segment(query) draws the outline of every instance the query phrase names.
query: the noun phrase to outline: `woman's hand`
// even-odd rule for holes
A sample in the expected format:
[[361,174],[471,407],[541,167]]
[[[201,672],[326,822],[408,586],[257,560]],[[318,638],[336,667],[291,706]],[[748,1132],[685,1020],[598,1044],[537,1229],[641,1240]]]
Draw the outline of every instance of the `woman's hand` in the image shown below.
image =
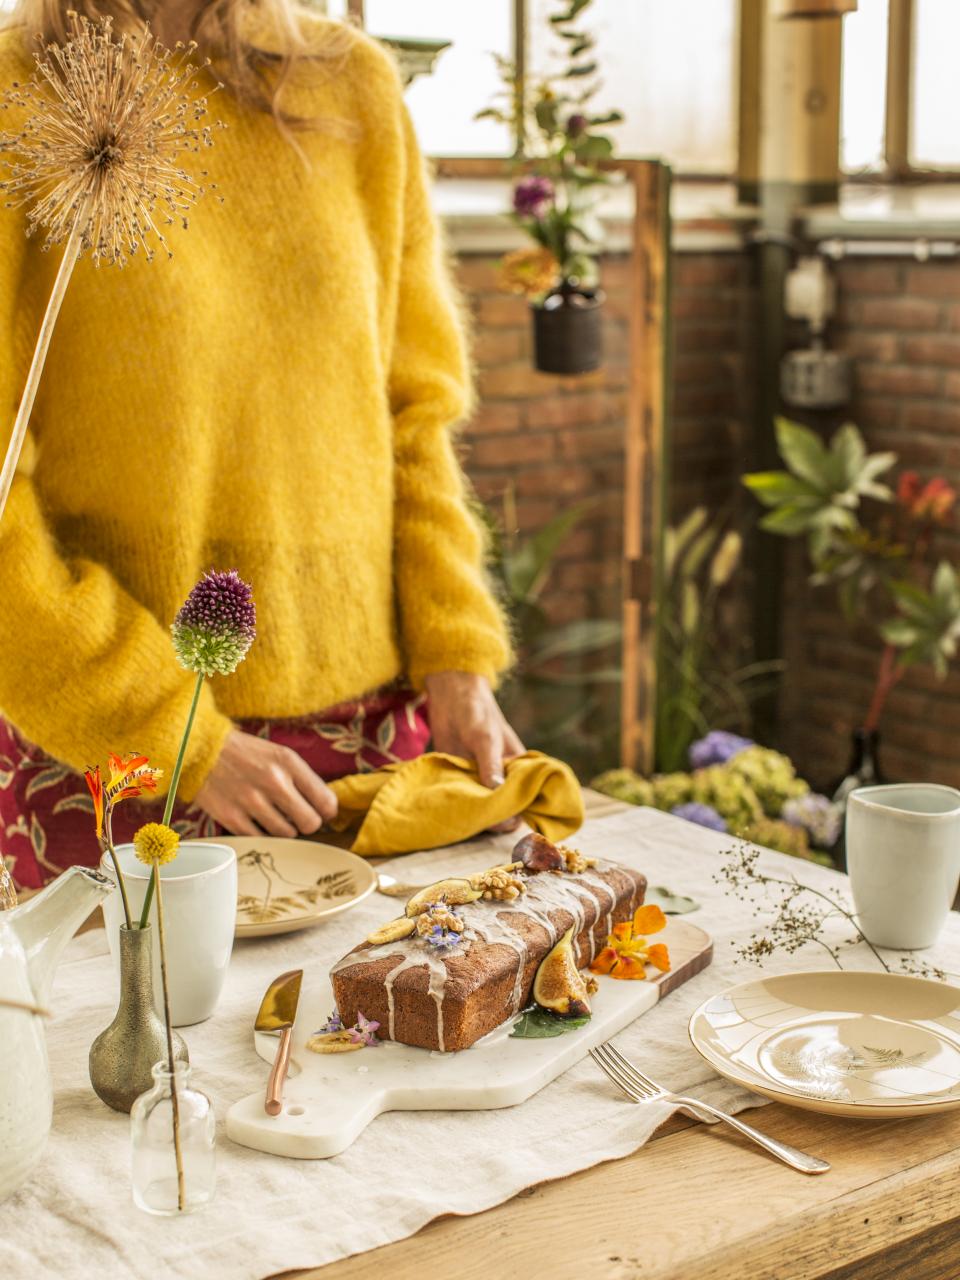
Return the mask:
[[236,835],[256,835],[264,832],[273,836],[295,837],[314,833],[337,812],[337,798],[311,767],[291,748],[237,730],[229,734],[218,758],[193,801],[229,832]]
[[[425,680],[434,750],[476,761],[480,781],[492,790],[504,781],[504,762],[524,752],[524,746],[505,718],[486,679],[482,676],[455,671],[428,675]],[[513,831],[520,822],[515,818],[492,829],[496,831]]]

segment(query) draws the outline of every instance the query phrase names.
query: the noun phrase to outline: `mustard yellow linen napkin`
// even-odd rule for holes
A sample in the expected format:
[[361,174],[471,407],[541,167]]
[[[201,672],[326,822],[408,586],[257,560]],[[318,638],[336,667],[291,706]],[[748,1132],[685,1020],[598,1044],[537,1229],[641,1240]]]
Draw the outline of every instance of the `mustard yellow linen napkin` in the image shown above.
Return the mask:
[[347,776],[329,783],[339,802],[339,815],[330,825],[337,831],[357,831],[349,848],[361,855],[390,855],[442,846],[471,838],[493,825],[519,814],[533,829],[556,842],[581,827],[584,815],[580,785],[569,766],[539,752],[529,751],[505,764],[505,782],[493,791],[480,783],[474,763],[444,753],[431,753],[372,772]]

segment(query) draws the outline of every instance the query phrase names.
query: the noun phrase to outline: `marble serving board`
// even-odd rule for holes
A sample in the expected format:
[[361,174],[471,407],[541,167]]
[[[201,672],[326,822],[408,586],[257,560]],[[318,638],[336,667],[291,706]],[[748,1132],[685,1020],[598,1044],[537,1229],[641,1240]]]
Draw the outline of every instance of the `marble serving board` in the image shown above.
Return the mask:
[[[712,943],[705,931],[686,920],[672,918],[656,940],[668,944],[673,968],[663,975],[649,969],[650,979],[640,982],[599,978],[600,989],[591,999],[593,1014],[587,1025],[555,1037],[539,1039],[511,1038],[515,1016],[468,1049],[447,1054],[387,1041],[377,1047],[344,1054],[318,1055],[305,1048],[305,1041],[325,1023],[335,1004],[328,975],[320,967],[305,971],[293,1038],[291,1071],[286,1084],[283,1111],[273,1118],[264,1111],[265,1072],[260,1089],[232,1106],[226,1120],[227,1135],[237,1143],[276,1155],[306,1159],[328,1158],[345,1150],[378,1114],[391,1110],[480,1110],[505,1107],[523,1102],[657,1003],[661,998],[706,967],[712,959]],[[279,1042],[274,1034],[254,1032],[256,1052],[267,1062],[272,1062]]]

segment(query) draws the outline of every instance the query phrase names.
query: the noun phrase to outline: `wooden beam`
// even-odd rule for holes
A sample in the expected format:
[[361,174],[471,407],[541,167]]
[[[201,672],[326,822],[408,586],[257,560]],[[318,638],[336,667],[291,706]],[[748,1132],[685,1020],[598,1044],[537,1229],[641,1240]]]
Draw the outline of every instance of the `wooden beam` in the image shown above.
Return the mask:
[[621,696],[621,764],[647,774],[654,766],[658,613],[660,592],[661,535],[665,479],[665,457],[669,191],[669,171],[658,162],[636,161],[630,167],[634,198],[629,337],[630,377],[626,424],[624,498],[622,691]]
[[[669,289],[669,169],[657,160],[613,160],[604,168],[625,173],[634,190],[629,327],[630,374],[624,440],[623,620],[621,719],[621,760],[624,765],[646,773],[653,768],[655,726],[658,604],[660,591],[661,536],[666,478],[665,449],[667,414],[668,297]],[[438,158],[433,164],[438,177],[505,179],[517,174],[516,163],[488,157]]]
[[901,179],[910,172],[910,123],[912,112],[913,57],[915,8],[913,0],[890,0],[887,49],[885,111],[884,153],[887,172],[892,179]]

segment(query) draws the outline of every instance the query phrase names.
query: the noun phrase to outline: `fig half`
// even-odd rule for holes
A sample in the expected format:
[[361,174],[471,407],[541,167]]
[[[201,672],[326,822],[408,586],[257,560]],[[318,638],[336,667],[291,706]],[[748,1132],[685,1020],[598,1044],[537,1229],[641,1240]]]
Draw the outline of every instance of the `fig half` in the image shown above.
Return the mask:
[[573,931],[572,926],[559,940],[541,962],[534,979],[533,998],[538,1005],[562,1017],[578,1017],[589,1016],[591,1012],[586,982],[577,967],[573,945]]
[[512,856],[514,861],[520,861],[527,872],[533,874],[549,871],[563,871],[566,867],[565,858],[558,848],[543,836],[536,833],[530,833],[520,839],[514,848]]

